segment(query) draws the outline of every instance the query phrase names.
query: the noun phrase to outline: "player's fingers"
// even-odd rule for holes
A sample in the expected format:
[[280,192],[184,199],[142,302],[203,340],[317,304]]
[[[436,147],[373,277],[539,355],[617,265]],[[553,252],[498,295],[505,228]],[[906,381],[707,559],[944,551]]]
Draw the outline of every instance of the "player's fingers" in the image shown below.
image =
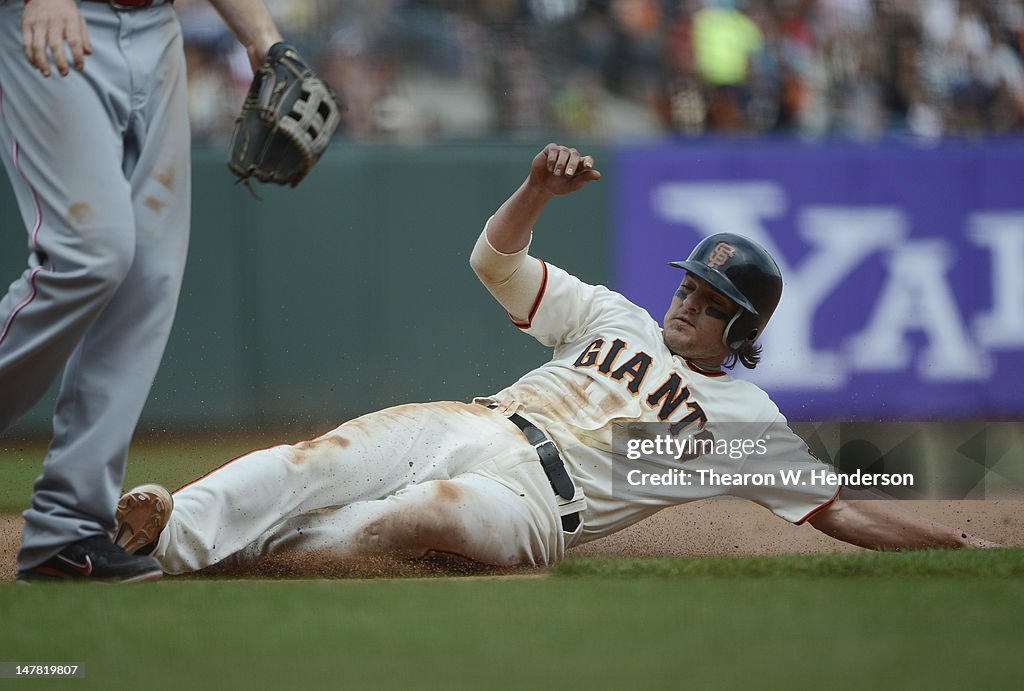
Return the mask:
[[565,171],[569,160],[572,154],[572,150],[564,147],[559,150],[553,173],[557,176],[561,176]]
[[569,149],[569,156],[566,165],[565,172],[566,176],[570,177],[574,176],[579,168],[581,158],[579,152],[575,149]]
[[85,17],[80,17],[82,24],[82,46],[85,50],[85,55],[92,55],[92,39],[89,38],[89,29],[85,22]]
[[45,27],[37,25],[33,27],[32,35],[30,63],[42,72],[43,76],[48,77],[51,72],[46,50],[47,33]]
[[86,21],[83,16],[79,15],[80,34],[82,38],[83,48],[84,55],[91,55],[93,51]]
[[71,51],[71,57],[75,64],[75,69],[80,71],[85,69],[85,41],[82,32],[83,29],[81,21],[74,21],[76,22],[69,26],[65,38]]
[[58,71],[61,76],[66,76],[69,71],[65,46],[65,25],[61,22],[52,22],[47,33],[47,44],[55,65]]
[[545,146],[546,160],[546,165],[548,172],[553,172],[558,159],[560,148],[557,144],[552,143]]
[[588,155],[581,158],[581,165],[578,177],[582,178],[584,182],[589,182],[595,180],[600,179],[601,175],[600,171],[594,168],[594,160],[592,156]]
[[66,35],[66,42],[71,51],[74,67],[78,70],[84,69],[84,56],[85,46],[80,31],[79,23],[75,22],[73,25],[69,26]]
[[565,150],[560,148],[555,152],[554,163],[550,171],[556,176],[561,175],[564,169],[565,157]]
[[22,30],[22,42],[23,52],[26,58],[34,68],[33,51],[32,44],[33,46],[33,27],[27,24],[23,23]]
[[582,169],[568,180],[569,190],[574,191],[578,190],[588,183],[600,179],[601,175],[599,171],[592,169]]

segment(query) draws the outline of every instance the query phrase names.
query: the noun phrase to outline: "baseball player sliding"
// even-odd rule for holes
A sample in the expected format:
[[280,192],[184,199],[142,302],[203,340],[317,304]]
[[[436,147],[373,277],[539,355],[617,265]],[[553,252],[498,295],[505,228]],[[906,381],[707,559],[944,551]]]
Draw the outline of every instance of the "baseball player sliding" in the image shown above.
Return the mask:
[[546,204],[555,196],[572,194],[601,177],[591,157],[552,143],[534,157],[528,177],[487,222],[470,256],[472,268],[519,328],[553,349],[552,359],[494,395],[472,401],[401,405],[357,418],[314,440],[256,451],[236,459],[171,494],[158,485],[143,485],[120,500],[118,543],[131,552],[151,553],[167,573],[193,572],[232,556],[242,565],[281,551],[327,551],[347,559],[379,555],[420,557],[432,552],[450,553],[492,565],[547,565],[562,558],[567,548],[614,533],[670,505],[727,493],[753,500],[789,522],[807,523],[836,538],[868,548],[989,547],[995,544],[908,514],[889,501],[862,501],[824,481],[762,486],[695,481],[663,491],[637,489],[621,481],[634,461],[622,451],[621,438],[665,428],[676,439],[724,441],[742,426],[752,444],[740,454],[649,454],[637,462],[663,472],[692,470],[693,478],[751,468],[766,474],[800,471],[828,477],[832,472],[812,456],[765,393],[722,369],[739,362],[752,369],[761,349],[755,344],[781,297],[782,279],[774,260],[758,245],[738,235],[718,234],[699,243],[687,260],[672,263],[686,271],[661,324],[620,294],[583,281],[528,254],[532,230]]

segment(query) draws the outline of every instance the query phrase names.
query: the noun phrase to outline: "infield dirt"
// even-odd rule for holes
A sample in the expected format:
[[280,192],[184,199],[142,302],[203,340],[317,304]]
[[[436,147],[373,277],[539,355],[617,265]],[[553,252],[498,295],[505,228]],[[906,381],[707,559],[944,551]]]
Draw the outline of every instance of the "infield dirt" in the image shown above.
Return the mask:
[[[644,557],[766,556],[844,551],[855,551],[859,548],[831,539],[809,526],[793,526],[753,503],[738,499],[725,498],[702,501],[665,510],[645,521],[615,535],[570,550],[569,556],[610,557],[615,556]],[[990,500],[986,501],[922,501],[904,502],[905,507],[922,516],[1008,546],[1024,547],[1024,501]],[[315,555],[288,557],[283,555],[268,560],[254,575],[280,576],[335,577],[343,576],[378,577],[420,575],[479,574],[482,569],[463,563],[433,560],[417,567],[386,562],[361,564],[358,568],[331,563]],[[0,581],[13,580],[22,522],[20,515],[0,515]],[[220,573],[231,573],[230,569],[221,569]],[[536,574],[536,568],[524,572]]]

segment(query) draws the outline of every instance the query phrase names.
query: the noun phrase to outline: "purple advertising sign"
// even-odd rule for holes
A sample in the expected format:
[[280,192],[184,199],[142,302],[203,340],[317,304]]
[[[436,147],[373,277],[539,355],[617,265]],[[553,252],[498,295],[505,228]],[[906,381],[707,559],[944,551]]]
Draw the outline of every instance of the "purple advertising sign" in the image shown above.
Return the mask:
[[685,258],[699,239],[726,230],[760,241],[776,258],[786,280],[782,302],[763,338],[764,358],[757,370],[738,372],[766,389],[788,417],[799,420],[1007,418],[1024,414],[1024,142],[948,145],[931,149],[735,142],[634,147],[618,151],[615,224],[615,287],[660,319],[682,276],[665,262]]

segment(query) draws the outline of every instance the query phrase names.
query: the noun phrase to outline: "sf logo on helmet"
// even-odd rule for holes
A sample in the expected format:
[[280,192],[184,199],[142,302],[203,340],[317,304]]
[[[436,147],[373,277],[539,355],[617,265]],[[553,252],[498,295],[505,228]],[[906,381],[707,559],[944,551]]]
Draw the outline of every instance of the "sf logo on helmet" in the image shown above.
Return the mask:
[[713,267],[717,267],[724,266],[734,255],[736,251],[735,247],[724,242],[720,242],[713,248],[706,261],[708,266]]

